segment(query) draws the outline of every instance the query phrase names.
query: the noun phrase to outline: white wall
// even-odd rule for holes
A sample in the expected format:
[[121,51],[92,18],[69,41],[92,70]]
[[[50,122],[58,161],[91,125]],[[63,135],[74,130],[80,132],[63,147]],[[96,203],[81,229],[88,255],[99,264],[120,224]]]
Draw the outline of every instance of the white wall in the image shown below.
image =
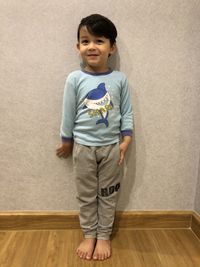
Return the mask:
[[200,125],[199,121],[200,65],[200,2],[192,0],[171,0],[167,1],[155,0],[119,0],[85,1],[48,0],[44,1],[34,0],[0,0],[0,34],[1,38],[0,65],[0,149],[1,153],[0,162],[0,210],[66,210],[79,209],[75,197],[75,186],[71,159],[58,159],[55,154],[55,150],[60,141],[59,134],[63,89],[66,76],[70,71],[79,68],[79,58],[75,48],[77,27],[81,18],[93,13],[99,13],[109,17],[118,27],[118,55],[113,60],[119,69],[127,74],[132,92],[135,117],[135,139],[128,154],[124,180],[118,208],[128,210],[190,210],[195,208],[199,211],[197,182],[199,165]]

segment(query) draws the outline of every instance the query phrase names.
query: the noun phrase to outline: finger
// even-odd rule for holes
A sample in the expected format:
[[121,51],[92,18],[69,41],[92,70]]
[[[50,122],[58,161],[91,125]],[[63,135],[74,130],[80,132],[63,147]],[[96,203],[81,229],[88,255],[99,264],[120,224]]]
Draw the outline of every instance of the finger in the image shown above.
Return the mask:
[[56,155],[58,155],[59,156],[61,152],[61,150],[59,149],[56,150]]
[[62,150],[61,146],[60,148],[59,146],[57,149],[56,147],[56,152],[58,152]]
[[119,167],[122,163],[122,159],[120,159],[118,163]]
[[58,158],[59,157],[67,158],[68,157],[70,153],[64,152],[66,151],[62,151],[58,154]]
[[120,154],[120,158],[118,164],[119,165],[121,165],[123,162],[124,158],[124,154],[122,153]]
[[58,153],[55,154],[59,157],[62,157],[62,154],[60,152]]
[[64,154],[63,150],[62,149],[58,149],[56,154],[57,154],[58,157],[62,157]]

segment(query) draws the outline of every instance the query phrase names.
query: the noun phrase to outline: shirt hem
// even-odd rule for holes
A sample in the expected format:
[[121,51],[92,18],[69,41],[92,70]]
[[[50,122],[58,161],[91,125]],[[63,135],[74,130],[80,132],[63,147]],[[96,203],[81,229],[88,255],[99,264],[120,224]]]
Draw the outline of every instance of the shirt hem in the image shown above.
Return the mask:
[[89,146],[93,146],[97,147],[98,145],[98,147],[110,145],[117,143],[119,143],[119,139],[113,140],[105,143],[103,142],[85,142],[81,140],[77,139],[74,139],[74,142],[82,145]]

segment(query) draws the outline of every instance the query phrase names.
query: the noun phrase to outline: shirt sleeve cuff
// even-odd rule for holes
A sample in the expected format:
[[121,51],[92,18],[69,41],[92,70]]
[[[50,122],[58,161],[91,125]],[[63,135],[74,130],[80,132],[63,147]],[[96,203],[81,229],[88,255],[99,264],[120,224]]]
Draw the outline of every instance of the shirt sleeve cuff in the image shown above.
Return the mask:
[[121,130],[121,134],[124,138],[124,136],[132,136],[133,132],[132,130],[123,130],[122,132]]
[[62,142],[64,143],[69,142],[73,142],[73,138],[72,137],[70,138],[61,136]]

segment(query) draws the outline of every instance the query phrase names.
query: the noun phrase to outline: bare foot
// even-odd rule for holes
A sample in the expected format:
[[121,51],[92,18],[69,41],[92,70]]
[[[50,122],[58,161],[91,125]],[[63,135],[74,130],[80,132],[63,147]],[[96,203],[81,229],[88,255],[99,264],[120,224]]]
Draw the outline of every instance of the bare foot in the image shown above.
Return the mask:
[[80,244],[79,247],[78,247],[76,252],[78,256],[82,259],[86,259],[89,260],[93,257],[92,256],[94,249],[96,241],[96,239],[94,238],[88,238],[84,239]]
[[96,246],[94,251],[93,258],[95,260],[104,260],[108,259],[111,255],[111,245],[110,240],[97,240]]

